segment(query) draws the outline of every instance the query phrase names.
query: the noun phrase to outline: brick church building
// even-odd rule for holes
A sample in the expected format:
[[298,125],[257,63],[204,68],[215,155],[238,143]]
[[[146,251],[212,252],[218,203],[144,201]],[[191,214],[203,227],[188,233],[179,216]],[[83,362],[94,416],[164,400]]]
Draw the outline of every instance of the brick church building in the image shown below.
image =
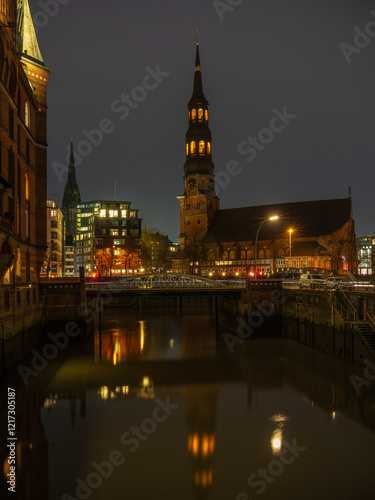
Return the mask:
[[[252,273],[268,273],[289,268],[308,269],[317,269],[336,272],[355,271],[356,249],[351,195],[344,199],[321,200],[228,209],[220,209],[220,201],[215,191],[214,165],[212,159],[212,139],[209,127],[209,104],[203,92],[199,45],[197,40],[193,93],[188,103],[188,129],[186,135],[186,159],[184,167],[183,194],[178,197],[180,209],[180,251],[172,263],[172,272],[199,273],[210,275],[242,275]],[[277,220],[269,221],[271,216],[278,216]]]

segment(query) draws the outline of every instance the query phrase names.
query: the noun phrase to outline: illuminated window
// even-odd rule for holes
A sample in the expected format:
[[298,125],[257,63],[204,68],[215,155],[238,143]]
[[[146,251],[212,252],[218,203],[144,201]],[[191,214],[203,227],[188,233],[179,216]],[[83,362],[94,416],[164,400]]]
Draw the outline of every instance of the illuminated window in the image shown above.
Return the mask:
[[126,210],[121,210],[121,216],[122,218],[126,218],[127,216]]
[[200,108],[198,111],[198,119],[199,121],[203,121],[203,109]]
[[30,109],[29,104],[26,100],[25,105],[25,124],[28,128],[29,127],[30,121]]
[[210,142],[207,142],[207,153],[210,154],[211,154],[211,146]]
[[99,215],[101,217],[106,217],[106,211],[105,209],[101,209]]
[[189,153],[189,147],[187,142],[186,147],[186,155],[190,154]]
[[118,210],[109,210],[109,216],[112,217],[118,217]]
[[204,141],[200,141],[199,144],[199,154],[204,154],[205,150],[205,146]]
[[209,111],[205,110],[205,120],[208,121],[208,112]]
[[196,118],[196,111],[194,108],[191,112],[191,119],[193,122]]
[[29,238],[30,234],[30,224],[29,217],[29,213],[26,209],[25,214],[25,234],[27,239]]
[[120,255],[120,250],[115,250],[114,253],[116,255]]
[[29,177],[27,173],[25,173],[25,198],[28,202],[29,198]]
[[119,235],[118,230],[119,229],[111,229],[110,232],[111,236],[117,236]]
[[190,152],[191,154],[195,154],[196,145],[195,141],[192,141],[190,145]]

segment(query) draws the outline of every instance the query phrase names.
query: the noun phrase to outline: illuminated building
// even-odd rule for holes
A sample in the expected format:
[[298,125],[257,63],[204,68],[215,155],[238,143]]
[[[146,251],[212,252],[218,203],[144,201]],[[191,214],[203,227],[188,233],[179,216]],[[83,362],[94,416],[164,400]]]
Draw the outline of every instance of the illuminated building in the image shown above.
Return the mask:
[[357,239],[357,248],[358,270],[358,274],[365,275],[371,275],[375,273],[375,236],[364,236]]
[[102,275],[115,276],[137,272],[140,266],[141,246],[141,223],[142,219],[138,217],[138,209],[131,209],[131,203],[126,201],[109,201],[95,200],[97,201],[85,202],[77,205],[77,233],[76,237],[77,257],[77,267],[84,267],[86,276],[97,272]]
[[[185,273],[190,272],[211,275],[239,275],[254,271],[256,265],[258,272],[265,273],[292,267],[300,269],[307,268],[317,268],[336,272],[355,271],[356,251],[351,195],[344,199],[321,200],[227,209],[220,209],[220,204],[215,192],[214,165],[212,159],[212,140],[208,122],[208,102],[203,93],[199,46],[197,41],[193,93],[188,105],[189,128],[186,134],[186,157],[183,180],[184,190],[182,195],[178,196],[180,211],[180,233],[179,242],[181,250],[173,260],[172,271]],[[278,223],[265,224],[260,233],[255,260],[255,244],[260,224],[276,213],[279,217]],[[291,252],[289,246],[292,227],[293,229]]]
[[47,248],[41,273],[41,277],[62,277],[63,253],[63,217],[62,213],[53,200],[47,200]]
[[44,63],[38,44],[27,0],[5,0],[0,3],[0,215],[0,277],[1,281],[0,302],[0,319],[6,339],[9,332],[14,333],[36,328],[41,318],[38,281],[46,248],[47,150],[47,84],[50,74]]

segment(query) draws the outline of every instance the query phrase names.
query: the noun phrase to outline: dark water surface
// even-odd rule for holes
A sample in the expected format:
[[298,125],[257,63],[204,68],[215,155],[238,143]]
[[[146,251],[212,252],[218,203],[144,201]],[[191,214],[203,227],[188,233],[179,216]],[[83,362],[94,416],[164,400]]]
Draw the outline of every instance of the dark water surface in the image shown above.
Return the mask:
[[[375,381],[367,381],[358,395],[350,379],[354,373],[363,377],[363,369],[285,339],[251,340],[236,345],[232,354],[216,330],[214,320],[201,308],[177,312],[141,314],[124,309],[105,310],[101,339],[98,334],[86,344],[71,343],[36,376],[30,376],[26,388],[16,369],[3,380],[2,395],[10,386],[16,389],[17,419],[17,493],[0,497],[44,500],[73,499],[112,500],[143,500],[150,499],[179,500],[314,499],[366,499],[375,497]],[[4,465],[3,488],[7,465],[5,417],[2,407],[2,461]]]

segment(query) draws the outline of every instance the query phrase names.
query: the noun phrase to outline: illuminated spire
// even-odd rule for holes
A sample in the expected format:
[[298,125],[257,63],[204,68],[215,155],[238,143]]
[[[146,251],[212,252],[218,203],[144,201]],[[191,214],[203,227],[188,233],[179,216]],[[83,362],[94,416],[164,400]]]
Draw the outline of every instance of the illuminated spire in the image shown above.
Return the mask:
[[30,60],[44,67],[45,66],[43,58],[40,51],[31,14],[29,6],[28,0],[17,0],[17,17],[18,39],[18,45],[19,51],[22,57]]
[[197,29],[196,55],[194,74],[194,82],[192,99],[196,99],[197,98],[201,100],[203,99],[206,103],[207,102],[204,96],[203,89],[201,70],[200,60],[199,47],[199,42],[198,37],[199,33]]

